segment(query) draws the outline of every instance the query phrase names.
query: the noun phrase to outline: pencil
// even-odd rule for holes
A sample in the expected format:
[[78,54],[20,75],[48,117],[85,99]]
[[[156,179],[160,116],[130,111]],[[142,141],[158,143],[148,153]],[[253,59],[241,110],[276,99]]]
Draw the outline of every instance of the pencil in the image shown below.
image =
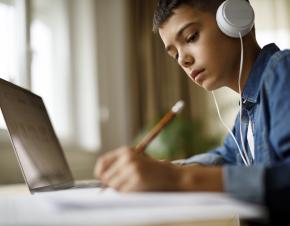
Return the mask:
[[152,140],[159,134],[161,130],[167,126],[175,117],[183,108],[184,106],[184,102],[183,100],[179,100],[171,109],[170,111],[166,113],[163,117],[153,128],[136,146],[135,149],[136,152],[143,152]]

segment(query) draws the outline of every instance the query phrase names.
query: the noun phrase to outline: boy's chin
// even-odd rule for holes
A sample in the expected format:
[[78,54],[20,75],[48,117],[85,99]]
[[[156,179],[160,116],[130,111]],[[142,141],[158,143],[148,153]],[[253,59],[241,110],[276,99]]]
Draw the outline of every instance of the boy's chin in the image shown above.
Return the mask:
[[203,84],[202,85],[202,89],[203,87],[206,91],[210,92],[215,90],[219,88],[217,87],[213,84],[209,83],[205,83]]
[[195,83],[197,85],[205,90],[209,92],[214,91],[220,88],[215,80],[204,80],[201,84]]

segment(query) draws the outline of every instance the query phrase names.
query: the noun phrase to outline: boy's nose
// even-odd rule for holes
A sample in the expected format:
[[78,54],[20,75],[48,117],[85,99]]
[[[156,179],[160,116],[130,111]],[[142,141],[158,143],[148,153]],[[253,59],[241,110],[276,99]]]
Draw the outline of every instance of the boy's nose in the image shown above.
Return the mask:
[[179,63],[181,66],[186,68],[191,66],[194,62],[194,58],[192,56],[188,55],[183,55],[185,56],[180,56],[180,60]]

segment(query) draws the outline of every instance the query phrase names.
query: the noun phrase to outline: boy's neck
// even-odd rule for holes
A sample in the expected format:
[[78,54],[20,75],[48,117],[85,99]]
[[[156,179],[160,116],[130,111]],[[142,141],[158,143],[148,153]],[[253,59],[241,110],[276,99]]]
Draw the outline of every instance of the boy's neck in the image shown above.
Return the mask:
[[[241,91],[243,91],[248,78],[253,66],[261,50],[260,46],[258,44],[254,35],[250,35],[247,37],[243,38],[244,54],[244,58],[242,71],[241,84]],[[239,69],[238,67],[237,72],[237,76],[234,76],[234,81],[229,85],[229,89],[230,88],[236,92],[239,93],[238,81]]]

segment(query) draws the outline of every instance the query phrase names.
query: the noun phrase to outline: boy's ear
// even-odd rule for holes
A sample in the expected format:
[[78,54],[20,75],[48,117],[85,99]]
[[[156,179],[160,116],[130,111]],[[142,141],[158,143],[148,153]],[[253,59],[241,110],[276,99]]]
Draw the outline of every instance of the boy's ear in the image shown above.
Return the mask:
[[225,0],[219,7],[216,14],[216,18],[218,26],[223,33],[230,37],[235,38],[239,38],[241,33],[242,37],[249,33],[252,29],[254,25],[254,17],[255,17],[253,8],[252,7],[246,0]]

